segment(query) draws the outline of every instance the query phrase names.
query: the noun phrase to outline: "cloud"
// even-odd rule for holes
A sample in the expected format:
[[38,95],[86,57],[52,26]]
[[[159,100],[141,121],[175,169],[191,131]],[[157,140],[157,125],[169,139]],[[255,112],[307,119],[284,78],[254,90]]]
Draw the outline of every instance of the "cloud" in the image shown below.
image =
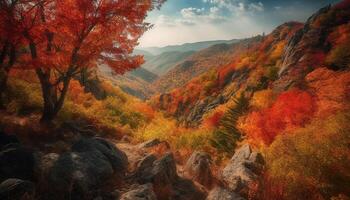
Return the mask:
[[223,11],[226,10],[232,13],[230,14],[239,16],[249,14],[253,14],[264,11],[264,5],[262,2],[258,2],[254,3],[255,2],[250,3],[246,0],[203,0],[203,2],[212,5],[214,5],[223,10]]
[[190,8],[185,8],[180,11],[180,12],[182,16],[182,17],[187,18],[191,18],[201,15],[203,15],[205,10],[203,9],[205,8],[200,8],[188,7]]

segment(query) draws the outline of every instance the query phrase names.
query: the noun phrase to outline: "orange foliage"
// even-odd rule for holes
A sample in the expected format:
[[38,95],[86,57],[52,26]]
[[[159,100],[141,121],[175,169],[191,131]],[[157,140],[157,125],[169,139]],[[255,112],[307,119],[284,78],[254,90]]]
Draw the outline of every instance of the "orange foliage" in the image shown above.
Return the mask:
[[133,105],[133,106],[135,109],[137,111],[143,114],[148,120],[152,120],[155,116],[155,112],[152,107],[151,108],[148,104],[141,102],[135,102]]
[[306,123],[310,120],[316,110],[315,100],[313,96],[306,92],[298,89],[294,89],[289,91],[288,91],[281,94],[270,108],[264,109],[258,112],[253,112],[249,114],[241,126],[248,136],[253,142],[259,144],[261,141],[265,144],[271,144],[274,139],[278,134],[282,134],[287,129],[304,125]]
[[337,72],[330,70],[326,68],[319,68],[308,74],[306,78],[308,85],[312,90],[315,94],[317,98],[317,104],[318,110],[317,115],[321,117],[327,116],[339,110],[345,109],[348,107],[350,98],[350,72]]
[[225,113],[221,110],[218,110],[208,117],[204,119],[202,124],[206,127],[211,128],[218,127],[221,119],[224,114]]

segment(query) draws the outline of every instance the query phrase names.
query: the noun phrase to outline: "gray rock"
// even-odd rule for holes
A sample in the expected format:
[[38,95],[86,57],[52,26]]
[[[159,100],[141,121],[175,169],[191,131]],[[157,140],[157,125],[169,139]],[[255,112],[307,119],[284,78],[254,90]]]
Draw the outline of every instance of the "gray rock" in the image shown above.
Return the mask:
[[223,170],[221,176],[222,181],[227,185],[229,189],[233,191],[238,192],[244,188],[247,188],[250,183],[257,180],[261,171],[263,167],[263,160],[261,155],[257,152],[253,152],[249,145],[244,145],[236,151],[234,155],[231,159],[227,166]]
[[191,179],[192,180],[197,182],[205,186],[209,187],[213,184],[213,179],[211,171],[211,159],[210,155],[204,152],[199,152],[195,151],[197,152],[192,153],[185,166],[185,176]]
[[140,160],[137,164],[137,165],[136,169],[133,175],[135,177],[139,177],[146,173],[148,172],[146,171],[151,171],[153,164],[157,159],[155,155],[151,154],[148,155]]
[[19,179],[7,179],[0,184],[0,199],[22,200],[23,199],[33,199],[34,197],[35,191],[35,187],[33,182],[27,181]]
[[155,200],[157,199],[152,187],[152,184],[145,184],[143,185],[135,186],[129,191],[123,194],[120,198],[120,200]]
[[73,152],[67,152],[59,156],[56,154],[48,154],[42,157],[38,168],[41,175],[48,176],[44,180],[47,186],[56,186],[54,187],[49,187],[46,198],[49,199],[64,199],[68,198],[79,199],[84,199],[92,197],[98,192],[99,188],[113,178],[117,180],[124,177],[125,172],[127,168],[127,158],[125,153],[116,148],[113,144],[105,140],[98,138],[94,138],[92,139],[83,139],[74,144],[71,148]]
[[108,160],[112,165],[113,169],[121,173],[123,173],[126,171],[128,163],[128,159],[125,153],[120,150],[113,144],[104,139],[95,137],[97,138],[87,139],[82,139],[74,144],[70,149],[74,152],[95,152],[97,151],[103,154]]
[[239,195],[235,193],[220,187],[217,187],[210,191],[210,192],[206,200],[246,200],[243,198]]
[[[149,158],[150,161],[144,162],[142,171],[141,169],[136,177],[136,181],[140,184],[152,183],[154,186],[156,195],[160,199],[167,199],[170,197],[173,185],[178,179],[178,177],[176,169],[176,165],[173,154],[168,153],[158,160],[157,160],[152,163],[153,158]],[[153,164],[150,168],[149,165],[151,163]]]

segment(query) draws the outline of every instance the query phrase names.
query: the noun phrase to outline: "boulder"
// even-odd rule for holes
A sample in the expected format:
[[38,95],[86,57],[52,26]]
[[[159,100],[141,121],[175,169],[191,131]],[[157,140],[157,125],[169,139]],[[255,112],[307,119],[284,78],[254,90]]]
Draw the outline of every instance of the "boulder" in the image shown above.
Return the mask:
[[37,171],[41,172],[41,176],[47,176],[43,185],[56,186],[47,188],[46,199],[64,199],[68,198],[77,199],[89,199],[99,192],[99,190],[114,178],[114,180],[118,180],[123,177],[127,168],[127,158],[125,153],[116,148],[113,144],[105,140],[98,138],[94,138],[92,139],[83,139],[74,144],[71,148],[73,152],[67,152],[58,156],[57,154],[47,154],[40,159],[39,170]]
[[35,191],[35,187],[33,182],[27,181],[19,179],[7,179],[0,184],[0,199],[18,200],[29,199],[34,199]]
[[125,153],[117,148],[115,145],[106,140],[101,138],[95,137],[96,138],[88,139],[82,139],[72,145],[71,150],[74,152],[99,152],[103,154],[108,160],[112,165],[113,169],[117,171],[122,174],[126,171],[128,163],[128,159]]
[[221,187],[217,187],[215,188],[209,192],[208,196],[207,196],[206,200],[246,200],[239,195],[235,193]]
[[133,186],[131,190],[123,194],[120,198],[120,200],[155,200],[157,199],[152,187],[152,184],[145,184],[143,185]]
[[[137,177],[139,182],[142,184],[152,182],[155,186],[155,187],[159,185],[159,186],[166,185],[173,183],[178,177],[176,169],[176,165],[175,160],[173,154],[169,153],[168,153],[161,157],[160,159],[153,162],[144,160],[143,168],[140,172],[139,176]],[[146,159],[148,160],[153,160],[152,156],[148,158]],[[151,163],[153,163],[151,167],[147,166]]]
[[233,191],[238,192],[244,188],[247,188],[252,182],[256,181],[263,168],[263,159],[260,153],[253,152],[249,145],[244,145],[236,151],[234,155],[231,159],[227,166],[223,170],[221,176],[222,181],[227,185],[229,189]]
[[8,144],[0,153],[0,181],[3,181],[9,178],[16,178],[26,180],[32,180],[33,178],[34,171],[35,157],[33,151],[30,149],[19,146],[21,145],[15,144]]
[[[173,183],[175,183],[178,179],[175,160],[173,154],[168,153],[156,161],[152,162],[153,158],[151,157],[147,159],[148,161],[145,160],[141,171],[140,169],[135,179],[140,184],[152,183],[154,186],[155,192],[159,200],[160,199],[168,199],[171,195]],[[153,166],[149,166],[151,162]]]
[[157,159],[157,157],[155,155],[151,154],[149,154],[137,162],[136,167],[136,169],[132,176],[135,177],[142,177],[144,173],[145,174],[149,172],[146,171],[151,171],[153,164]]
[[207,187],[210,187],[213,183],[213,177],[211,171],[211,159],[210,155],[204,152],[199,152],[195,151],[197,152],[192,153],[185,166],[185,176],[190,179],[199,183]]

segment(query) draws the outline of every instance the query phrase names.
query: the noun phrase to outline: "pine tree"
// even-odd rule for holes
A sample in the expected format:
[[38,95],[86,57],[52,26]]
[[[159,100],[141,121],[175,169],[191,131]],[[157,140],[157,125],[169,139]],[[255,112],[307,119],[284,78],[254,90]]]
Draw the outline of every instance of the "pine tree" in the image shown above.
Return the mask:
[[236,143],[242,139],[242,133],[238,130],[237,126],[237,122],[240,116],[242,116],[248,109],[249,104],[249,100],[242,94],[240,97],[234,100],[235,105],[229,108],[220,121],[218,129],[214,133],[213,138],[211,141],[212,146],[218,150],[219,152],[224,153],[231,157],[236,147]]

